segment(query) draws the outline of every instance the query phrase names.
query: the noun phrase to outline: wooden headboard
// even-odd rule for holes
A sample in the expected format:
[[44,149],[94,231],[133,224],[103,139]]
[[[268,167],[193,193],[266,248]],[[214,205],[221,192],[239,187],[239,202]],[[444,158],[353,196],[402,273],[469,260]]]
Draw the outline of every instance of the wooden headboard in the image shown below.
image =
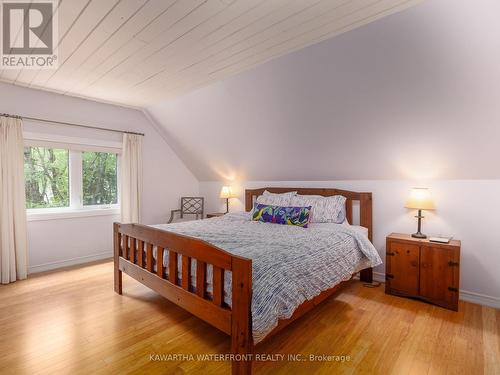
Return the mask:
[[266,188],[250,189],[245,190],[245,208],[247,212],[252,209],[255,198],[260,195],[266,190],[272,193],[283,193],[291,191],[296,191],[301,195],[317,195],[326,196],[341,195],[347,198],[346,205],[346,213],[347,219],[352,225],[353,221],[353,202],[359,201],[359,225],[368,228],[369,238],[372,242],[373,229],[372,216],[372,192],[355,192],[337,189],[327,188],[293,188],[267,187]]

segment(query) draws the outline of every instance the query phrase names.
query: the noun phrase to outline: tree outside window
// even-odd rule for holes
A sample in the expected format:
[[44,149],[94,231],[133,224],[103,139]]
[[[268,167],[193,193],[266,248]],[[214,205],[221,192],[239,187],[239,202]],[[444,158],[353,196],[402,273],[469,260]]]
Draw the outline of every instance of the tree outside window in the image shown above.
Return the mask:
[[118,168],[118,158],[117,153],[80,151],[36,146],[27,146],[24,151],[24,162],[26,197],[26,208],[30,209],[53,208],[71,208],[80,209],[86,206],[116,205],[118,201],[117,174]]
[[26,147],[24,151],[24,162],[26,194],[26,208],[40,208],[69,207],[69,154],[68,150],[48,148],[44,147]]
[[83,174],[83,205],[104,205],[115,204],[118,202],[117,191],[117,154],[99,152],[82,152]]

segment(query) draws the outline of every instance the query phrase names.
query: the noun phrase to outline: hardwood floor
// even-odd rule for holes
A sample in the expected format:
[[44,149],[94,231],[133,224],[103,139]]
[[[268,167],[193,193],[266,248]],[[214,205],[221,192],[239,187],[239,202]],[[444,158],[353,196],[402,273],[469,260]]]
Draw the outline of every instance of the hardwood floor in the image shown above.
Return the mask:
[[[0,287],[0,374],[181,374],[188,373],[219,374],[230,373],[230,362],[190,360],[189,355],[229,353],[229,340],[227,336],[189,314],[125,275],[123,297],[113,293],[113,270],[111,261],[72,269],[37,275],[27,280]],[[328,300],[262,345],[257,347],[257,354],[299,354],[308,359],[310,355],[350,356],[348,361],[257,361],[254,366],[255,374],[468,374],[500,374],[500,311],[460,301],[459,313],[416,301],[384,294],[383,287],[366,288],[354,280],[346,289]]]

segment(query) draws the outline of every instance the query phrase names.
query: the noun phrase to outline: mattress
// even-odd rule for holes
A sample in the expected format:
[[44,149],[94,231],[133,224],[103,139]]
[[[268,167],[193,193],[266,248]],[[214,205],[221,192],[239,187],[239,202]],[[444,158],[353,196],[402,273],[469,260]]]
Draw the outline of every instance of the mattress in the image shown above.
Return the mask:
[[[277,326],[279,320],[290,318],[298,306],[351,277],[353,273],[368,267],[374,267],[382,262],[376,250],[368,239],[366,228],[348,225],[327,223],[311,224],[309,228],[305,228],[252,221],[248,212],[226,214],[222,217],[178,223],[154,225],[152,227],[202,239],[233,254],[252,259],[253,294],[252,299],[252,325],[254,342],[258,343]],[[231,271],[225,271],[224,280],[224,302],[231,306]],[[196,271],[196,260],[191,261],[191,286],[195,289]],[[212,268],[207,265],[207,292],[211,293]],[[164,253],[163,264],[168,272],[168,248]],[[182,263],[179,256],[178,262],[179,278],[182,274]],[[156,248],[152,253],[156,258]]]

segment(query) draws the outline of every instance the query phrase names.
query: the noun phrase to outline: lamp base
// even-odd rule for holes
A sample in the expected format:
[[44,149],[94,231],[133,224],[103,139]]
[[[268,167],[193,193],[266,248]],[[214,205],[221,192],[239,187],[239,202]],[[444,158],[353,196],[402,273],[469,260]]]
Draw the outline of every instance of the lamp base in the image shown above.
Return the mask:
[[413,233],[411,236],[415,238],[424,239],[428,237],[424,234],[420,232],[415,232],[417,233]]
[[422,215],[422,210],[420,209],[418,210],[418,214],[419,215],[415,216],[418,220],[417,232],[412,234],[411,236],[415,238],[424,239],[428,237],[425,234],[421,233],[421,220],[425,217],[423,216]]

